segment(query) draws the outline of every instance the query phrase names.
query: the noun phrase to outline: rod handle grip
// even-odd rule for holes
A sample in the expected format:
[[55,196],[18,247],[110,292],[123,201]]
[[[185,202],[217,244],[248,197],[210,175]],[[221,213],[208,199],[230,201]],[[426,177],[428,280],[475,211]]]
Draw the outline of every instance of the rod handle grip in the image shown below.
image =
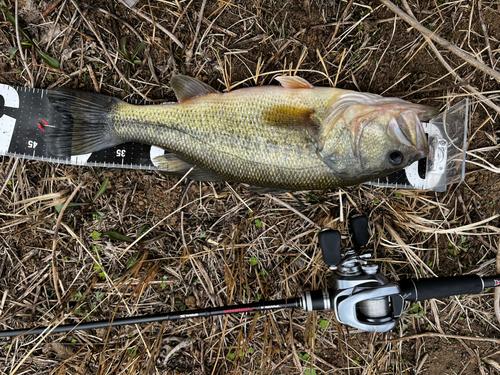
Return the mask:
[[401,294],[404,299],[410,301],[422,301],[434,298],[443,298],[456,295],[473,294],[478,294],[484,290],[484,284],[482,278],[477,275],[463,275],[465,276],[446,277],[415,279],[406,279],[401,281],[400,284]]

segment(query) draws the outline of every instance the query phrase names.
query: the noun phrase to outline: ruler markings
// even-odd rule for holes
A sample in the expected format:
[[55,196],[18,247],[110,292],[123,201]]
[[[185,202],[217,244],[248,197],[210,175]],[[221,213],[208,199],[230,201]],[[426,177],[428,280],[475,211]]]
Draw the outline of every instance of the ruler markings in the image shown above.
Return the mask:
[[[30,89],[26,87],[16,87],[0,84],[0,96],[4,96],[4,113],[0,118],[0,129],[2,136],[0,140],[0,155],[18,157],[46,162],[54,162],[71,165],[116,168],[126,168],[144,170],[158,170],[152,161],[157,156],[163,155],[165,151],[158,147],[134,143],[123,144],[113,148],[85,155],[61,157],[52,154],[49,145],[50,134],[61,120],[60,116],[49,103],[47,89]],[[404,171],[399,171],[385,178],[370,182],[367,184],[389,187],[418,188],[421,184],[417,182],[418,187],[410,183]],[[38,125],[41,119],[53,126],[45,127]],[[418,175],[419,167],[413,166],[412,173]],[[141,101],[132,98],[129,102],[140,105]],[[145,104],[153,104],[145,102],[141,102]],[[4,114],[8,109],[8,115]]]

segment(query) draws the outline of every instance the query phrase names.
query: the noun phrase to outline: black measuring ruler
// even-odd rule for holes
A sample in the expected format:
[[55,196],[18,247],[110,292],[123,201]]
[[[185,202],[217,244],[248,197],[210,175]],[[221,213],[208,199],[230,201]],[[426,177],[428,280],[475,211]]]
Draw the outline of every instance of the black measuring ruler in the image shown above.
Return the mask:
[[104,150],[84,155],[79,155],[65,158],[54,156],[51,152],[49,140],[49,134],[61,120],[61,116],[51,105],[47,96],[48,91],[44,89],[33,89],[21,87],[16,87],[0,84],[0,155],[37,160],[48,162],[88,166],[153,170],[157,169],[152,162],[152,158],[164,154],[164,150],[157,147],[136,143],[127,143]]
[[[157,156],[163,155],[165,151],[159,147],[135,143],[126,143],[105,150],[94,152],[89,154],[64,157],[56,156],[51,154],[49,135],[61,120],[61,115],[53,108],[48,99],[48,89],[33,89],[0,84],[0,155],[58,163],[86,166],[151,170],[157,169],[152,160]],[[369,183],[373,185],[397,188],[422,189],[424,185],[426,165],[425,159],[410,166],[403,170]]]

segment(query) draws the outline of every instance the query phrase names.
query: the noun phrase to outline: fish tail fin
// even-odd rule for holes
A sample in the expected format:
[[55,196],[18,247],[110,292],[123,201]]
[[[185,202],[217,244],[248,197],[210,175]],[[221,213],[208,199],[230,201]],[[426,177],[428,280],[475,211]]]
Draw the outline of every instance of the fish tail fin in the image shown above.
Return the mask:
[[58,111],[62,119],[60,123],[54,124],[55,128],[50,133],[51,153],[58,156],[82,155],[112,147],[124,142],[116,133],[113,124],[113,110],[121,101],[115,98],[99,94],[63,88],[48,91],[48,98],[53,107]]

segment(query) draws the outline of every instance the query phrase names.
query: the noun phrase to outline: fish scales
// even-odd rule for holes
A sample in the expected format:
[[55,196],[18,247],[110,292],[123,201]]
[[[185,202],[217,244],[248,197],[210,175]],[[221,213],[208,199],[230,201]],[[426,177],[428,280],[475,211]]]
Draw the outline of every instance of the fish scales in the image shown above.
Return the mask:
[[266,86],[235,90],[224,94],[193,78],[175,75],[170,82],[180,103],[148,106],[136,106],[103,95],[66,89],[51,90],[48,95],[51,103],[62,115],[63,120],[50,134],[54,154],[64,156],[83,154],[105,149],[127,142],[139,142],[164,148],[168,153],[155,159],[158,168],[163,172],[181,176],[190,170],[190,178],[208,181],[235,181],[270,190],[311,190],[353,185],[388,175],[427,155],[428,143],[420,121],[431,118],[435,113],[434,109],[395,98],[384,98],[378,95],[331,88],[315,87],[301,77],[278,77],[281,86]]
[[303,188],[325,188],[332,185],[331,171],[316,155],[316,143],[310,132],[299,125],[293,128],[270,125],[264,121],[265,113],[277,107],[292,108],[312,108],[319,125],[326,115],[328,97],[308,90],[300,90],[293,96],[286,94],[288,90],[278,87],[271,89],[254,88],[241,95],[239,90],[225,94],[210,94],[190,101],[181,105],[171,104],[145,107],[121,103],[113,113],[115,130],[120,137],[127,140],[155,145],[167,149],[193,164],[218,174],[227,180],[244,182],[253,185],[292,189]]

